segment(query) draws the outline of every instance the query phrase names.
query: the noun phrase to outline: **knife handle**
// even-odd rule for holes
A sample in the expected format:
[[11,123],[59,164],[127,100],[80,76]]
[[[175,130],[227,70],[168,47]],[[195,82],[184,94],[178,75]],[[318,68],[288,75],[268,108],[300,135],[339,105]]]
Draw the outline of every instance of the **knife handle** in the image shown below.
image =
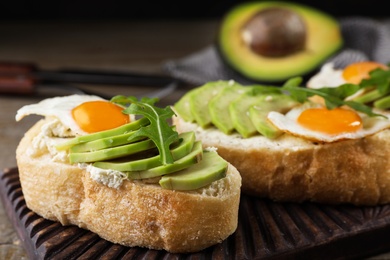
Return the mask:
[[37,81],[33,78],[32,73],[38,69],[33,63],[15,62],[0,62],[0,94],[31,94],[34,92]]
[[33,72],[37,70],[37,66],[32,63],[20,62],[0,62],[0,74],[28,74]]
[[36,81],[35,79],[27,75],[19,74],[0,74],[0,94],[31,94],[33,93],[35,89]]

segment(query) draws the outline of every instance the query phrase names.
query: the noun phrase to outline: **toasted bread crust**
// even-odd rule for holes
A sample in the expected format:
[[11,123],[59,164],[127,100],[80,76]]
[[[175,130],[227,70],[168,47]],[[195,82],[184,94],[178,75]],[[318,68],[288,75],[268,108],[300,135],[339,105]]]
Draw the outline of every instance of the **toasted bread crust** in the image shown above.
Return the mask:
[[238,169],[242,177],[242,192],[256,196],[269,198],[276,201],[288,201],[295,202],[310,201],[331,204],[351,203],[357,205],[378,205],[390,202],[390,135],[390,130],[385,130],[371,136],[354,140],[348,140],[325,144],[318,144],[286,134],[273,141],[262,136],[244,139],[237,134],[227,135],[212,127],[204,129],[193,123],[186,122],[179,117],[174,117],[173,122],[176,126],[177,131],[195,131],[197,138],[206,146],[213,146],[218,148],[218,153]]
[[22,190],[28,207],[44,218],[60,222],[64,225],[73,224],[96,233],[106,240],[128,246],[137,246],[155,249],[164,249],[170,252],[181,253],[198,251],[223,241],[236,230],[237,226],[240,195],[241,177],[235,168],[230,165],[228,170],[227,177],[214,183],[208,187],[190,192],[185,192],[166,190],[157,185],[150,184],[134,181],[125,181],[119,189],[110,188],[91,179],[86,171],[72,165],[52,161],[48,152],[35,157],[30,155],[26,152],[45,121],[39,122],[30,129],[21,140],[16,153]]

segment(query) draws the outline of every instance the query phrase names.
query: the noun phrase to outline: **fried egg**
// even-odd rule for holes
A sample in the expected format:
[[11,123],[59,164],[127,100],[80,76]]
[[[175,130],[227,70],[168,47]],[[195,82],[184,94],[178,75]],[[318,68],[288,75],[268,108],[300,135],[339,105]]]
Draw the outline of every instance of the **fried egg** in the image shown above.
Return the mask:
[[[390,120],[386,117],[390,117],[390,113],[384,114],[385,117],[376,116],[377,117],[371,117],[365,114],[360,113],[348,108],[338,108],[330,110],[317,104],[307,103],[303,105],[292,109],[285,115],[277,112],[269,112],[268,119],[275,127],[284,132],[316,142],[322,143],[339,141],[341,140],[362,138],[376,133],[385,129],[390,128]],[[386,113],[382,111],[381,113]]]
[[33,114],[55,118],[60,121],[65,128],[69,129],[74,136],[79,135],[84,135],[114,128],[127,123],[131,121],[132,117],[133,116],[122,113],[124,108],[94,95],[71,95],[67,96],[63,96],[45,99],[38,103],[24,106],[18,110],[15,117],[16,121],[19,121],[26,116]]
[[373,70],[379,68],[387,70],[389,68],[385,65],[377,62],[371,61],[365,61],[353,63],[349,65],[343,69],[335,69],[333,63],[328,63],[324,64],[319,72],[307,81],[307,87],[312,88],[332,87],[336,87],[346,83],[359,84],[364,79],[369,78],[369,73]]

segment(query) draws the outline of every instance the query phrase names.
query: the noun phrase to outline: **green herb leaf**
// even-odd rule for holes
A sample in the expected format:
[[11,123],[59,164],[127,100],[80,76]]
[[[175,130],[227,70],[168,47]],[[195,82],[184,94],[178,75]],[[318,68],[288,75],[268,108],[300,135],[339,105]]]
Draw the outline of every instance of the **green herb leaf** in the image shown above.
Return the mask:
[[[269,88],[269,90],[264,92],[259,91],[260,94],[265,93],[277,93],[289,95],[298,102],[303,103],[307,101],[309,97],[316,95],[320,96],[325,99],[325,104],[328,109],[333,109],[342,106],[348,106],[355,110],[366,114],[370,116],[380,116],[384,117],[383,115],[372,112],[372,108],[368,106],[358,102],[352,101],[345,101],[345,98],[354,94],[358,91],[364,87],[362,85],[348,84],[344,84],[337,87],[327,87],[316,89],[307,88],[302,86],[298,86],[302,83],[302,78],[298,77],[287,80],[282,87],[270,86],[264,86],[264,88]],[[389,78],[390,80],[390,73]]]
[[[289,87],[288,90],[293,90],[296,96],[300,92],[305,92],[308,97],[315,95],[320,96],[324,98],[326,107],[329,109],[333,109],[342,106],[348,106],[355,110],[366,114],[370,116],[380,116],[384,117],[383,115],[372,112],[372,108],[364,104],[358,102],[352,101],[346,101],[345,98],[357,92],[361,88],[357,85],[351,84],[344,84],[336,88],[328,87],[316,89],[312,89],[301,87]],[[301,100],[295,99],[299,102],[303,103]]]
[[302,83],[302,78],[300,77],[295,77],[285,82],[283,86],[282,85],[282,90],[286,93],[288,93],[292,98],[301,103],[305,102],[309,96],[311,96],[315,94],[310,94],[310,92],[300,90],[303,88],[298,86]]
[[370,77],[367,79],[363,79],[361,83],[360,82],[360,86],[364,88],[369,87],[376,87],[381,94],[386,94],[390,92],[390,70],[386,70],[380,69],[379,68],[370,72]]
[[127,108],[123,110],[123,113],[139,115],[144,116],[149,119],[150,125],[142,127],[131,137],[144,136],[150,138],[154,142],[158,149],[160,154],[160,161],[164,164],[170,164],[174,162],[170,149],[171,144],[179,139],[178,133],[172,129],[167,120],[173,116],[174,114],[173,110],[168,106],[165,108],[161,108],[154,106],[155,102],[159,100],[155,98],[154,99],[145,97],[138,101],[137,97],[114,96],[111,101],[125,106],[130,104]]

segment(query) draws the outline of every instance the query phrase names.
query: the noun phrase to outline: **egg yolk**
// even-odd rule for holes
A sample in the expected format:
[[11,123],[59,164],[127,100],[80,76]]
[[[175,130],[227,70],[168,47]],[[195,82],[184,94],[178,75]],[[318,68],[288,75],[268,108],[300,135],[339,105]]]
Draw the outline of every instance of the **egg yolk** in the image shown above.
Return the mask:
[[82,130],[88,133],[92,133],[110,129],[117,127],[130,122],[130,116],[122,113],[123,108],[110,102],[104,101],[91,101],[83,103],[76,107],[72,110],[72,114],[73,118]]
[[356,84],[360,84],[360,82],[364,79],[370,78],[369,77],[369,72],[375,69],[379,68],[387,70],[389,68],[383,64],[375,62],[370,61],[366,61],[364,62],[359,62],[351,64],[344,69],[342,75],[345,80],[349,83]]
[[305,127],[314,131],[318,131],[329,134],[336,134],[348,132],[355,132],[362,128],[362,120],[359,115],[355,112],[351,110],[340,108],[329,110],[325,108],[312,108],[306,110],[302,112],[298,118],[298,123]]

